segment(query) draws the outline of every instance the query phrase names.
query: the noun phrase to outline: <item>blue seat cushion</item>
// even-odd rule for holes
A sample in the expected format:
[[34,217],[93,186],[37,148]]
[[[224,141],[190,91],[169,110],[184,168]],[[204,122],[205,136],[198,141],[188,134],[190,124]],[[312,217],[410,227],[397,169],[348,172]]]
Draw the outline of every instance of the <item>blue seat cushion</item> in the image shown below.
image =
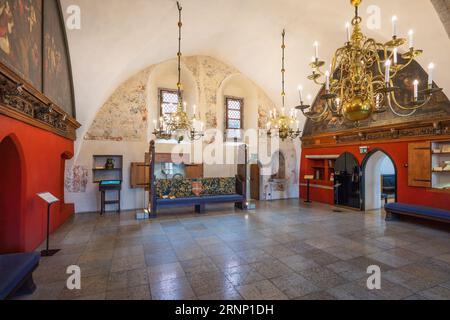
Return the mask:
[[164,199],[157,199],[157,206],[161,207],[168,206],[179,206],[198,205],[215,203],[236,202],[240,202],[244,201],[244,196],[235,194],[233,195],[224,195],[212,196],[194,197],[186,198]]
[[411,205],[399,203],[386,204],[385,208],[387,212],[410,214],[425,216],[439,219],[444,220],[450,220],[450,211],[446,210],[422,206]]
[[26,278],[29,274],[35,270],[39,263],[40,257],[39,253],[25,253],[23,254],[16,254],[0,255],[0,300],[6,299]]

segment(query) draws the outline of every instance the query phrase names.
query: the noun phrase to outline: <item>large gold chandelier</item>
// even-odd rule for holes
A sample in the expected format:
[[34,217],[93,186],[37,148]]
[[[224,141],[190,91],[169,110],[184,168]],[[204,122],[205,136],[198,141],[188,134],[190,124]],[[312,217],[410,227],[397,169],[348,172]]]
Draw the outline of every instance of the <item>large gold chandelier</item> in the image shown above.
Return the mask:
[[181,61],[182,55],[181,51],[182,29],[182,8],[179,2],[177,2],[179,16],[178,27],[179,31],[178,44],[178,51],[177,55],[178,61],[178,76],[177,89],[178,99],[177,110],[169,115],[161,116],[159,122],[155,120],[154,123],[155,129],[153,133],[157,139],[169,140],[175,138],[179,143],[185,140],[186,135],[191,141],[198,140],[204,136],[203,132],[203,122],[196,120],[196,106],[193,107],[193,119],[190,118],[187,113],[187,104],[183,102],[181,76]]
[[[288,114],[286,114],[285,97],[286,97],[285,86],[285,47],[286,49],[285,40],[285,30],[283,30],[282,35],[282,71],[281,69],[282,77],[282,108],[281,113],[278,113],[276,109],[270,112],[270,118],[267,124],[267,136],[277,135],[283,142],[288,138],[293,140],[299,137],[301,133],[300,129],[300,124],[297,118],[297,110],[293,110]],[[293,129],[294,125],[296,125],[296,129]]]
[[[314,72],[307,78],[320,86],[325,86],[325,93],[320,96],[324,103],[322,108],[314,108],[310,105],[304,104],[302,92],[300,92],[301,105],[297,107],[306,117],[314,122],[321,122],[338,120],[342,124],[346,121],[354,122],[357,126],[360,121],[366,120],[374,113],[381,113],[390,109],[396,116],[410,116],[429,102],[433,94],[442,90],[433,85],[433,73],[434,65],[430,64],[428,68],[429,74],[428,84],[425,89],[419,91],[419,80],[414,81],[413,97],[409,103],[402,105],[398,100],[395,93],[400,89],[393,84],[399,72],[411,64],[423,51],[414,48],[414,32],[410,31],[407,39],[398,37],[397,30],[397,17],[392,17],[393,37],[389,42],[382,44],[371,38],[367,38],[362,32],[361,27],[362,18],[357,13],[362,0],[349,0],[355,9],[355,15],[351,24],[347,22],[347,41],[345,45],[337,50],[331,62],[330,69],[325,72],[321,69],[327,64],[319,59],[319,44],[315,43],[315,57],[310,65]],[[408,42],[409,50],[400,55],[399,48]]]

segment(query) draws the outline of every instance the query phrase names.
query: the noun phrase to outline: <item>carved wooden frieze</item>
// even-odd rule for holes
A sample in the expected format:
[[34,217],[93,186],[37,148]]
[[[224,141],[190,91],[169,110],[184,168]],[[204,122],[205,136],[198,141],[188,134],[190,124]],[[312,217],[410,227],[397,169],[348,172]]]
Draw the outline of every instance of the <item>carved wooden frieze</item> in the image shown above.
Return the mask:
[[46,130],[50,131],[67,138],[74,140],[76,139],[76,131],[80,126],[80,124],[59,107],[55,105],[47,98],[38,92],[32,87],[13,74],[6,68],[0,65],[0,114],[8,116]]

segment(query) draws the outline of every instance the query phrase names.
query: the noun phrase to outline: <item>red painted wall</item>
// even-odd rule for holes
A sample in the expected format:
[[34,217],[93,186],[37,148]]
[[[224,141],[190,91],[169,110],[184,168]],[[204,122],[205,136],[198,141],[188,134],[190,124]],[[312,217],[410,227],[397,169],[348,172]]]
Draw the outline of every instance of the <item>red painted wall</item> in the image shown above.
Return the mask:
[[[0,114],[0,158],[5,159],[0,161],[0,198],[5,199],[0,201],[0,222],[6,221],[7,225],[0,226],[0,231],[6,234],[6,243],[0,243],[0,253],[11,251],[20,252],[33,251],[44,241],[46,234],[47,212],[45,203],[35,195],[41,192],[50,192],[61,199],[61,203],[55,204],[52,209],[51,230],[54,231],[74,213],[74,204],[64,204],[64,167],[63,160],[73,157],[73,141],[13,119]],[[14,190],[20,190],[20,195],[14,195]],[[15,175],[20,172],[19,176],[13,178],[11,174]],[[14,159],[19,159],[19,163],[15,163]],[[5,237],[0,237],[1,242]]]
[[[450,209],[450,193],[424,188],[408,187],[408,144],[413,141],[409,142],[370,143],[366,143],[359,145],[325,148],[319,148],[303,149],[300,176],[302,183],[306,183],[303,177],[308,174],[313,174],[310,160],[304,158],[308,155],[328,155],[341,154],[345,152],[350,152],[356,157],[361,165],[366,155],[360,154],[359,146],[370,146],[369,150],[380,149],[390,156],[393,160],[397,168],[398,190],[398,201],[403,203],[426,206],[445,209]],[[324,190],[316,188],[311,188],[311,197],[314,201],[334,204],[334,199],[333,190]],[[300,191],[302,199],[306,197],[306,188],[301,186]]]

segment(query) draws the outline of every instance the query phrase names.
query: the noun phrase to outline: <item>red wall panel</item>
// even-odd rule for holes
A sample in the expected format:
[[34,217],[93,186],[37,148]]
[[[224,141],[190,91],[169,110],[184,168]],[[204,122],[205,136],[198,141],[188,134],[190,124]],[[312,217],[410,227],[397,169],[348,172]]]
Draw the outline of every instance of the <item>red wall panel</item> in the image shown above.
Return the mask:
[[[345,152],[350,152],[356,157],[361,164],[366,155],[360,153],[359,146],[370,146],[369,152],[375,149],[380,149],[390,156],[393,160],[397,168],[398,190],[398,201],[403,203],[427,206],[445,209],[450,209],[450,192],[444,192],[437,190],[424,188],[408,187],[408,144],[414,141],[404,142],[393,142],[383,143],[365,143],[360,145],[329,147],[331,148],[305,148],[302,152],[302,159],[300,176],[302,183],[305,183],[304,176],[313,173],[305,157],[308,155],[339,155]],[[312,188],[311,193],[312,197],[315,201],[333,204],[334,200],[333,191]],[[306,189],[302,187],[300,189],[302,199],[306,197]]]
[[[3,161],[6,165],[0,172],[0,193],[7,188],[14,190],[21,189],[21,195],[10,199],[3,194],[3,199],[7,199],[8,205],[0,206],[0,220],[11,222],[11,227],[5,225],[5,230],[12,230],[15,222],[19,224],[19,236],[15,235],[19,240],[13,238],[12,234],[8,235],[9,246],[13,247],[15,251],[33,251],[45,240],[47,215],[46,204],[35,195],[41,192],[50,192],[59,198],[61,202],[53,206],[51,220],[51,230],[54,231],[74,213],[74,205],[64,203],[64,160],[73,156],[73,141],[44,130],[26,124],[0,114],[0,142],[3,147],[0,148],[0,158],[4,157],[4,153],[13,153],[17,150],[20,164],[15,164],[8,160]],[[12,171],[15,166],[20,169],[20,176],[15,179],[7,178],[8,166]],[[14,159],[10,155],[4,159]],[[3,144],[2,141],[9,141]],[[17,241],[21,243],[11,243]]]

